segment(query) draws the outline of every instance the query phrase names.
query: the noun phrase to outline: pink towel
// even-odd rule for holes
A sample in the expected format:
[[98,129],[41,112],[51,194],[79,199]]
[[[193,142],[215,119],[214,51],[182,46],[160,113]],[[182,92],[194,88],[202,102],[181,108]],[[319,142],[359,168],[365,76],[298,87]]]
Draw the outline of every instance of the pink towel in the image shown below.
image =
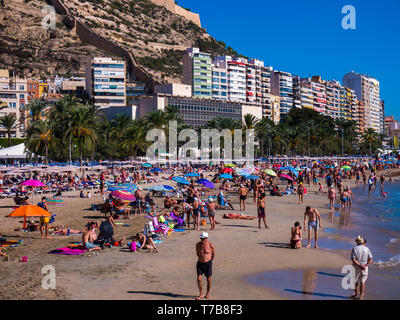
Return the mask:
[[86,251],[87,251],[86,249],[76,248],[63,247],[63,248],[56,249],[49,252],[49,254],[53,254],[68,255],[81,255]]

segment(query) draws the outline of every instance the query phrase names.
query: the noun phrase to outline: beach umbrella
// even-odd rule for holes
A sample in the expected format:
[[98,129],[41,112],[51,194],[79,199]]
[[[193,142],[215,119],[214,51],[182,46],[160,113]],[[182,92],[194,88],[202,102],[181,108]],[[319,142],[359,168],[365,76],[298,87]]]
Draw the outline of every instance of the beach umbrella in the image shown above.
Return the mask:
[[271,176],[277,176],[277,175],[274,171],[270,169],[268,169],[264,170],[265,173]]
[[40,187],[46,186],[45,184],[40,181],[36,180],[32,180],[34,179],[30,180],[27,180],[21,183],[21,185],[29,186]]
[[197,177],[201,176],[197,173],[190,172],[190,173],[185,174],[184,177]]
[[248,175],[244,176],[245,179],[254,180],[260,179],[259,178],[259,177],[255,175]]
[[176,190],[175,187],[168,185],[163,185],[163,187],[167,190]]
[[172,180],[176,182],[181,184],[188,185],[191,183],[183,177],[173,177]]
[[142,167],[149,167],[147,168],[152,167],[152,165],[148,163],[144,163],[143,165],[142,163]]
[[237,167],[233,164],[226,164],[223,166],[230,168],[232,168]]
[[349,166],[344,166],[340,169],[345,170],[351,170],[351,167]]
[[125,190],[116,190],[111,193],[112,196],[118,199],[120,199],[126,201],[135,201],[136,199],[133,193],[130,192]]
[[224,173],[231,173],[235,171],[231,168],[225,168],[221,171]]
[[154,168],[149,171],[151,172],[162,172],[164,171],[158,168]]
[[35,205],[26,205],[18,208],[13,211],[8,217],[24,217],[24,223],[23,227],[25,230],[26,226],[26,218],[29,217],[39,217],[44,216],[51,217],[51,214],[47,211],[40,207]]
[[60,198],[48,198],[47,200],[46,198],[46,203],[48,203],[50,205],[60,205],[64,204],[64,200]]
[[110,185],[107,190],[110,191],[116,191],[121,190],[131,192],[135,191],[138,187],[134,184],[125,184],[121,185]]
[[156,186],[155,185],[152,189],[153,191],[164,192],[171,190],[164,187],[166,186],[160,185]]
[[208,180],[206,179],[200,179],[196,181],[198,184],[202,184],[204,186],[208,188],[215,188],[214,184]]
[[233,179],[233,176],[229,174],[225,173],[223,175],[222,173],[219,177],[223,179]]
[[274,163],[273,168],[280,168],[283,167],[279,164],[275,164]]
[[293,181],[293,178],[290,176],[286,174],[280,174],[280,176],[279,177],[287,179]]

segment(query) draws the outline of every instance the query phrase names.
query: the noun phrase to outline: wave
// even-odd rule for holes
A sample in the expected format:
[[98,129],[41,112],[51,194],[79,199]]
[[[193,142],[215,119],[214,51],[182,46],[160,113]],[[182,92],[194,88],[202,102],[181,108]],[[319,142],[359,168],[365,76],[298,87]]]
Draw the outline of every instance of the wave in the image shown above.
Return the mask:
[[390,241],[390,243],[396,243],[400,241],[400,238],[391,238]]
[[375,265],[379,267],[393,267],[399,265],[400,265],[400,254],[393,257],[392,257],[387,261],[382,261],[380,260],[376,262],[374,262],[374,266]]

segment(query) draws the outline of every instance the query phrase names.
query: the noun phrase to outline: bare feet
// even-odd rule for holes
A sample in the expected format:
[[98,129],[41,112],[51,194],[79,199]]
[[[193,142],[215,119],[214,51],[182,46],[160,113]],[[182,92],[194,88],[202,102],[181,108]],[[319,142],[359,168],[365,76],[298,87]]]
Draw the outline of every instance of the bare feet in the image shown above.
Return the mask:
[[306,248],[310,248],[311,247],[309,243],[306,247]]
[[210,293],[207,293],[206,297],[205,295],[205,299],[209,299],[210,297]]
[[318,248],[317,244],[316,246],[315,244],[315,248]]
[[196,300],[200,300],[204,298],[203,295],[199,295],[201,296],[196,297]]

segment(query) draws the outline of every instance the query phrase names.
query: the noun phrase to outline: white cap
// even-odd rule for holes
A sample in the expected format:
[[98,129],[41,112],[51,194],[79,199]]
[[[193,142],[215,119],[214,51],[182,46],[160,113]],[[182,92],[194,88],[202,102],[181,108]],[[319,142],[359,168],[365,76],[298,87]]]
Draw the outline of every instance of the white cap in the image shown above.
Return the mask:
[[200,238],[203,239],[208,238],[208,233],[206,232],[204,232],[200,234]]
[[211,197],[209,197],[208,200],[209,202],[213,202],[215,200]]

